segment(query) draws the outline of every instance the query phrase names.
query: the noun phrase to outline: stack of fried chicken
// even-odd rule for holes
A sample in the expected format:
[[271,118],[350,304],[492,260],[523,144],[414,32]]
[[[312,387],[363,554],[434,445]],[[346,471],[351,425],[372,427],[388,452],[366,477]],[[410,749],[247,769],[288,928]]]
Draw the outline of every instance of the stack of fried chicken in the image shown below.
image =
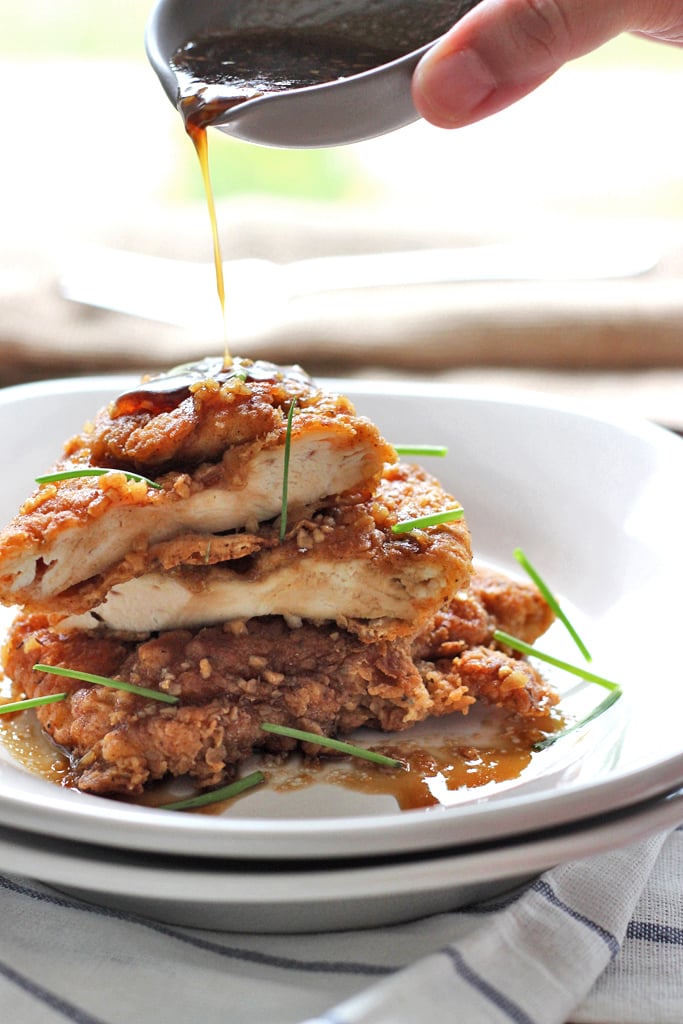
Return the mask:
[[[465,519],[395,534],[393,525],[459,507],[423,469],[402,463],[371,421],[357,415],[349,399],[323,391],[299,369],[245,360],[206,360],[145,382],[116,399],[66,445],[53,482],[42,484],[0,536],[0,601],[21,606],[4,647],[4,666],[18,697],[68,691],[68,699],[36,710],[43,729],[71,756],[74,783],[85,792],[138,795],[148,783],[169,776],[188,776],[201,788],[231,780],[252,752],[292,750],[296,742],[261,730],[264,721],[328,736],[344,736],[364,725],[395,732],[431,716],[464,712],[478,699],[524,716],[545,716],[557,698],[527,660],[497,648],[492,634],[497,627],[531,643],[549,626],[553,615],[535,588],[474,568]],[[38,663],[110,677],[178,697],[176,704],[33,670]]]

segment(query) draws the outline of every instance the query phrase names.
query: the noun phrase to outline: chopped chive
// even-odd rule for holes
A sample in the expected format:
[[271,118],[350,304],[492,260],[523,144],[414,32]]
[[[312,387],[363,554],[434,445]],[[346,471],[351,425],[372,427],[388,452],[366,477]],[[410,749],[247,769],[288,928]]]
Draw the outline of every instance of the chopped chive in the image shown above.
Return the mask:
[[159,809],[176,811],[196,808],[231,799],[245,791],[262,783],[266,779],[262,771],[255,771],[250,774],[230,784],[210,792],[206,792],[192,797],[166,804],[159,805]]
[[411,532],[412,530],[425,528],[431,526],[449,522],[461,520],[465,514],[463,508],[458,508],[442,512],[397,523],[392,526],[392,533],[398,534]]
[[400,455],[409,455],[439,457],[445,457],[448,453],[448,449],[446,446],[424,445],[394,445],[395,452]]
[[389,767],[404,768],[403,762],[364,748],[313,733],[271,723],[261,723],[261,729],[267,732],[311,743],[328,748]]
[[589,682],[595,683],[607,689],[615,691],[621,689],[617,683],[578,667],[538,650],[531,645],[500,630],[495,630],[492,637],[498,642],[528,656],[537,658],[554,666],[577,676]]
[[33,665],[34,670],[87,682],[115,689],[122,690],[170,704],[176,704],[180,701],[178,697],[148,688],[136,686],[127,682],[67,668],[42,664]]
[[287,510],[291,440],[292,422],[297,399],[293,399],[288,411],[284,450],[283,478],[281,508],[282,506],[279,536],[281,543],[285,538],[287,526]]
[[537,752],[546,749],[569,734],[582,728],[601,715],[619,700],[622,695],[622,688],[617,686],[605,699],[583,718],[562,730],[545,738],[534,745],[533,750]]
[[117,472],[123,472],[126,479],[144,483],[149,487],[155,489],[162,489],[162,485],[153,481],[146,477],[136,473],[123,470],[100,468],[85,468],[81,469],[68,470],[44,475],[35,478],[35,482],[42,485],[46,483],[57,482],[64,480],[85,477],[98,477]]
[[513,553],[516,559],[534,583],[550,608],[564,625],[586,661],[592,661],[590,653],[574,627],[564,612],[556,598],[538,572],[532,565],[522,550],[518,547]]
[[66,693],[53,694],[0,704],[0,714],[17,712],[41,706],[59,702],[65,699],[69,695]]

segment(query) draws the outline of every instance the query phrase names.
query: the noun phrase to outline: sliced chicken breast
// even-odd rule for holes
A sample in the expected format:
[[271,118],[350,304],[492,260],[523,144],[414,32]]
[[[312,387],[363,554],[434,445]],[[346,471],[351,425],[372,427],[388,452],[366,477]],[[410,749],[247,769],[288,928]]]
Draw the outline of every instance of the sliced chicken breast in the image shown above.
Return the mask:
[[[273,615],[332,621],[368,639],[414,633],[426,620],[431,619],[453,593],[468,584],[471,564],[469,531],[463,519],[404,534],[394,534],[391,529],[397,522],[459,507],[432,477],[417,467],[398,465],[387,468],[372,500],[352,506],[331,507],[295,524],[282,544],[265,544],[244,557],[212,565],[180,564],[170,570],[161,566],[113,586],[104,581],[100,595],[105,599],[85,613],[61,619],[53,614],[52,620],[61,630],[107,628],[120,631],[147,632],[212,624],[236,619]],[[70,594],[72,608],[77,595]],[[231,539],[239,543],[242,534]]]

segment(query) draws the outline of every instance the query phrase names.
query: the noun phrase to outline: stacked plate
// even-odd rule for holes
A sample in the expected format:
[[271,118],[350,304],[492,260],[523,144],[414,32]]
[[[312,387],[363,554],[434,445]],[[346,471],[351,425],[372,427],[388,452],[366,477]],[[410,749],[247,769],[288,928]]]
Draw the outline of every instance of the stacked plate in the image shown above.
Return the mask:
[[[377,925],[439,911],[498,893],[552,865],[622,845],[683,821],[683,737],[683,680],[675,655],[683,564],[678,505],[683,488],[683,441],[649,424],[608,421],[583,406],[499,395],[458,395],[446,389],[368,385],[327,382],[348,394],[393,442],[448,445],[449,455],[430,468],[465,507],[477,557],[513,573],[513,549],[521,546],[558,593],[592,651],[594,671],[621,683],[625,696],[604,715],[535,756],[517,779],[451,794],[449,806],[401,812],[390,797],[363,794],[325,779],[297,790],[260,789],[220,814],[177,813],[76,793],[29,771],[8,749],[0,747],[0,849],[4,870],[32,876],[97,901],[170,921],[226,930],[302,931]],[[56,459],[62,442],[110,398],[131,384],[128,378],[101,378],[23,386],[0,393],[1,472],[0,519],[8,520],[31,489],[33,478]],[[604,696],[596,687],[558,672],[553,676],[566,716],[580,718]],[[482,726],[477,717],[428,724],[410,738],[426,745]],[[570,640],[557,624],[543,640],[543,649],[576,663]]]

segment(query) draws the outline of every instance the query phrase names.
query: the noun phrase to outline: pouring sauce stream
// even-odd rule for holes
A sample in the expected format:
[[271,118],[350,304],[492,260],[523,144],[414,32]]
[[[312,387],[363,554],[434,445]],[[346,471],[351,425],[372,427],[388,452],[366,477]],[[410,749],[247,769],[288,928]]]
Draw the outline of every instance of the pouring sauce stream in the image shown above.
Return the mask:
[[176,51],[170,62],[178,84],[177,106],[198,156],[207,200],[211,228],[217,292],[221,308],[225,343],[224,366],[231,366],[226,318],[226,299],[222,256],[210,170],[207,128],[220,123],[226,112],[241,104],[264,95],[317,85],[364,72],[402,56],[404,48],[385,49],[348,39],[336,34],[307,30],[293,31],[268,27],[243,29],[233,29],[190,40]]
[[226,319],[226,301],[222,254],[210,170],[207,132],[205,127],[201,127],[191,121],[186,121],[186,130],[194,145],[199,161],[206,197],[210,221],[216,280],[216,288],[221,311],[224,339],[224,367],[230,367],[232,360],[229,349],[227,324]]

